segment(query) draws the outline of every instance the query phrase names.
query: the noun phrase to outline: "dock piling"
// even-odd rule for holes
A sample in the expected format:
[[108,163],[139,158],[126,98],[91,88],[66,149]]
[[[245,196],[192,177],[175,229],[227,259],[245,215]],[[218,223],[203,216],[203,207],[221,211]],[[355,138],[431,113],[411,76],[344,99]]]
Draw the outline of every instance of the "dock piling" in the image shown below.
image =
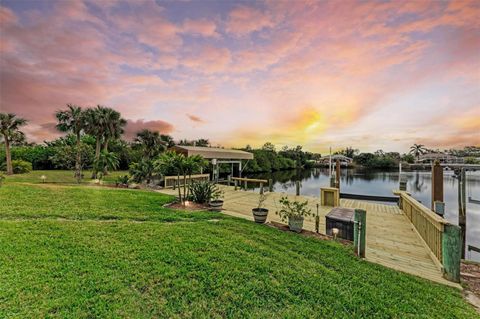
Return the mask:
[[366,211],[361,209],[355,209],[354,214],[354,244],[355,254],[361,258],[365,258],[366,244]]
[[455,282],[460,282],[460,266],[462,254],[461,252],[462,248],[462,239],[461,241],[462,233],[460,226],[448,224],[444,226],[444,231],[442,235],[442,262],[444,269],[444,277],[448,280]]

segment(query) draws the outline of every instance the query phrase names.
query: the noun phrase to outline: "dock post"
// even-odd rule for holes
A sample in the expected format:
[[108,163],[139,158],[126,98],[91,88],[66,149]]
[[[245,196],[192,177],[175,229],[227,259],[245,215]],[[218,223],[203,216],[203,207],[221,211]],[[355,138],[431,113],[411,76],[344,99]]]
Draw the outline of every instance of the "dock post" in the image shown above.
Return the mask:
[[361,209],[355,209],[354,214],[354,250],[356,255],[362,258],[365,258],[366,244],[366,211]]
[[260,183],[260,194],[263,194],[264,192],[264,190],[263,183]]
[[335,188],[336,184],[335,186],[336,182],[335,184],[335,178],[336,177],[332,176],[330,178],[330,186],[331,188]]
[[439,161],[435,161],[435,163],[432,167],[432,184],[431,209],[434,210],[435,208],[435,201],[443,202],[444,198],[443,186],[444,182],[443,177],[443,169],[440,164]]
[[300,194],[300,181],[296,181],[296,195],[299,196]]
[[247,191],[247,183],[248,183],[246,179],[244,182],[244,190]]
[[236,180],[234,180],[234,189],[236,192],[238,185],[238,181]]
[[434,204],[434,210],[436,214],[443,217],[443,216],[445,212],[445,203],[440,201],[435,201]]
[[231,184],[231,175],[228,175],[227,178],[228,186],[232,185]]
[[273,192],[273,180],[271,179],[268,180],[269,186],[269,192]]
[[336,183],[335,187],[339,189],[340,189],[340,178],[341,174],[340,169],[340,160],[337,159],[336,162],[335,166],[336,170]]
[[458,225],[445,224],[444,227],[444,231],[442,237],[442,262],[444,269],[444,277],[449,280],[455,282],[460,282],[460,269],[462,244],[461,239],[461,229]]
[[317,202],[316,207],[316,212],[315,223],[315,227],[316,233],[319,233],[319,205]]

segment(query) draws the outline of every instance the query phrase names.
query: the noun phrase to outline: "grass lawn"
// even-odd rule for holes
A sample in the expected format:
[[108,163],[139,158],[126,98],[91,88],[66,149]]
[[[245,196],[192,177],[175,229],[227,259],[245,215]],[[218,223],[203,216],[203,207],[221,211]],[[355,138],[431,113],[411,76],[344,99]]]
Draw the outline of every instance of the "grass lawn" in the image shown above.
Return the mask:
[[314,318],[478,318],[473,308],[466,304],[458,290],[437,284],[357,259],[349,248],[336,243],[314,239],[210,212],[175,212],[161,206],[172,198],[155,192],[83,186],[27,184],[25,176],[22,183],[9,178],[0,189],[0,318],[113,318],[117,317],[130,318],[226,318]]
[[[38,183],[42,183],[41,175],[46,177],[45,182],[49,184],[53,183],[56,184],[60,183],[65,184],[77,184],[77,180],[74,176],[74,171],[58,170],[36,170],[26,174],[19,174],[7,176],[7,181],[14,182]],[[118,176],[124,175],[128,174],[128,171],[115,171],[110,173],[104,177],[104,184],[114,184]],[[93,171],[85,170],[81,172],[84,176],[84,179],[82,180],[82,184],[92,184],[93,182],[90,178]]]

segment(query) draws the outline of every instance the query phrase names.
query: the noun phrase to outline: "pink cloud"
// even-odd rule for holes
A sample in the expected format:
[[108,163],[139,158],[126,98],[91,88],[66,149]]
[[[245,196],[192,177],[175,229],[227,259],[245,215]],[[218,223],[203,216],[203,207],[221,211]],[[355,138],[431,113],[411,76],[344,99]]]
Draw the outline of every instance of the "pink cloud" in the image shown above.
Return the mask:
[[205,121],[201,118],[195,115],[190,114],[186,114],[187,117],[192,121],[198,123],[204,123]]
[[150,121],[140,120],[135,121],[131,120],[128,120],[126,128],[123,136],[128,140],[133,140],[136,135],[136,133],[144,129],[148,129],[149,130],[158,132],[162,134],[169,134],[174,131],[174,126],[170,123],[160,120],[154,120]]
[[265,28],[271,27],[275,26],[272,17],[268,14],[257,9],[251,7],[245,6],[238,6],[230,12],[228,21],[227,22],[226,31],[233,34],[242,36],[250,33],[255,31],[259,31]]
[[186,19],[183,24],[182,31],[187,34],[204,36],[207,37],[218,37],[217,28],[215,22],[205,19],[200,19],[194,20],[190,19]]

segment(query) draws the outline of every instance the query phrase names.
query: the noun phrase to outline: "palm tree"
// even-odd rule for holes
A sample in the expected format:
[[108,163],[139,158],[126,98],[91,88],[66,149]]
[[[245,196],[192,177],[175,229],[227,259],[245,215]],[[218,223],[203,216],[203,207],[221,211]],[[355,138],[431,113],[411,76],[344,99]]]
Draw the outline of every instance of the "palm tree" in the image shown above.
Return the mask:
[[138,145],[143,149],[143,157],[148,160],[153,158],[159,154],[166,149],[166,143],[162,140],[162,136],[157,132],[152,131],[145,129],[139,132],[138,132],[136,137],[134,141]]
[[24,134],[18,129],[22,126],[27,125],[27,120],[20,118],[16,117],[16,115],[12,113],[0,113],[0,133],[3,137],[5,144],[6,155],[7,175],[12,175],[13,171],[10,148],[10,141],[18,139],[24,139]]
[[[100,156],[101,148],[105,133],[105,127],[103,124],[102,116],[103,106],[97,105],[96,108],[87,109],[85,112],[86,126],[86,132],[91,135],[95,137],[96,141],[95,154],[94,160],[97,162]],[[97,172],[94,168],[91,179],[95,179],[97,176]]]
[[154,163],[154,170],[163,175],[165,175],[167,172],[171,172],[177,175],[177,182],[179,198],[180,202],[184,204],[184,199],[182,196],[180,184],[180,175],[184,173],[184,168],[185,156],[182,154],[178,154],[172,151],[168,151],[161,154],[158,159]]
[[104,139],[103,150],[108,151],[108,144],[110,140],[117,139],[122,135],[124,131],[123,129],[127,123],[125,119],[122,118],[120,113],[110,108],[102,107],[100,112],[103,124],[105,129],[104,134]]
[[[101,119],[101,125],[103,128],[103,151],[108,152],[108,147],[109,141],[117,139],[123,134],[125,125],[128,124],[126,120],[122,118],[120,113],[110,108],[106,107],[98,108],[99,115]],[[104,171],[105,176],[107,173],[107,166]]]
[[55,115],[58,121],[56,127],[59,131],[64,132],[72,132],[76,137],[76,150],[75,173],[78,184],[81,180],[81,151],[80,147],[81,139],[81,132],[86,128],[85,121],[85,114],[81,107],[71,104],[67,104],[67,110],[57,111]]
[[[183,162],[184,185],[184,192],[185,198],[188,198],[189,193],[192,182],[192,174],[197,172],[201,170],[202,168],[206,167],[207,164],[203,157],[202,157],[198,155],[193,155],[195,156],[186,157]],[[186,192],[186,184],[187,184],[186,180],[187,174],[189,177],[189,185],[188,192]]]
[[417,161],[418,161],[420,155],[425,154],[427,150],[424,145],[420,144],[414,144],[414,145],[410,147],[410,152],[408,153],[414,155]]

